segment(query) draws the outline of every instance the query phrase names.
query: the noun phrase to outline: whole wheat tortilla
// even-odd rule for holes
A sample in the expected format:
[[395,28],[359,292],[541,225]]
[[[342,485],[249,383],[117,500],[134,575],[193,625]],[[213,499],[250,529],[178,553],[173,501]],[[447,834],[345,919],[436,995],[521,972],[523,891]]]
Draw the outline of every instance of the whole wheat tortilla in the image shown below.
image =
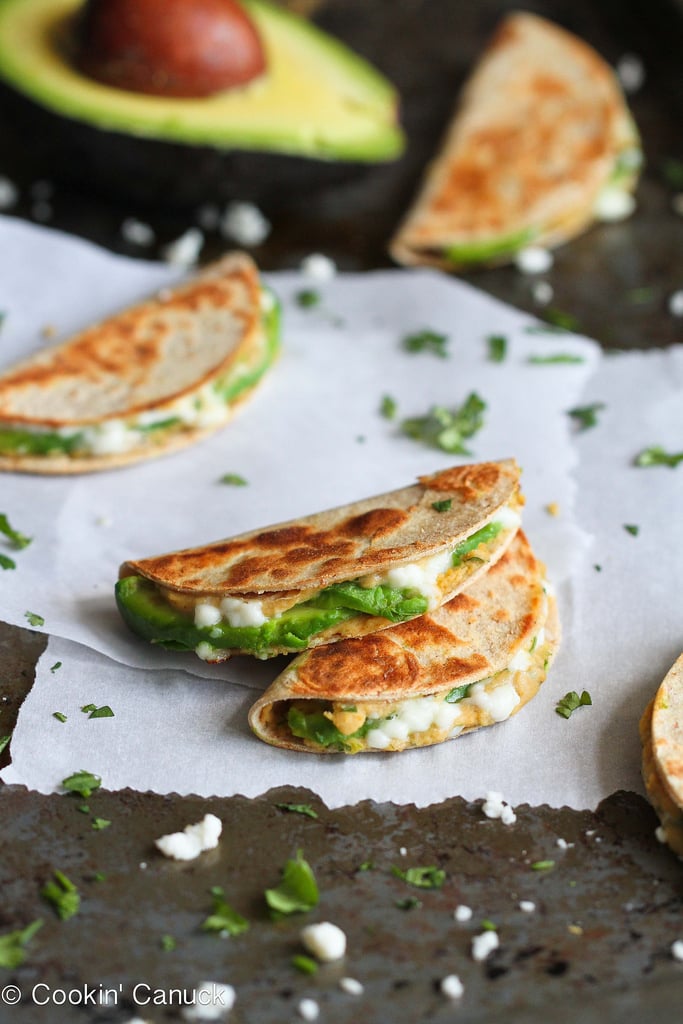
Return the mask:
[[679,857],[683,857],[683,810],[673,798],[660,769],[656,758],[652,732],[653,715],[656,699],[653,699],[646,708],[641,718],[639,729],[642,748],[642,776],[648,798],[659,819],[664,841]]
[[[639,149],[639,138],[613,70],[588,44],[555,24],[530,13],[512,13],[502,22],[466,85],[439,154],[427,169],[419,194],[390,244],[391,255],[402,264],[424,263],[454,270],[458,265],[444,253],[448,247],[470,245],[529,234],[527,244],[554,246],[580,233],[595,219],[594,208],[598,195],[611,176],[618,154]],[[479,261],[479,266],[507,262],[514,256],[510,251]],[[638,173],[634,166],[628,185],[633,186]]]
[[659,687],[653,702],[651,732],[653,751],[653,759],[662,782],[670,797],[679,808],[683,808],[683,653],[674,664]]
[[548,644],[541,670],[532,674],[520,669],[511,676],[519,699],[514,714],[534,696],[543,681],[548,660],[559,644],[560,631],[555,600],[547,594],[544,567],[535,557],[523,532],[519,530],[504,554],[489,571],[465,591],[434,612],[371,635],[309,650],[296,657],[249,710],[249,724],[257,736],[265,742],[292,750],[311,752],[312,748],[289,732],[283,714],[292,700],[393,703],[447,692],[452,688],[484,681],[507,669],[515,655],[531,648],[542,627],[545,631],[544,644]]
[[[252,364],[257,356],[266,356],[259,276],[253,261],[245,254],[232,252],[176,288],[163,290],[152,298],[92,326],[64,342],[41,351],[0,374],[0,429],[38,429],[48,432],[77,430],[111,421],[126,420],[148,412],[161,414],[183,398],[190,397],[204,386],[227,377],[236,365]],[[146,442],[125,452],[99,455],[53,454],[44,455],[0,454],[0,469],[45,474],[79,473],[121,466],[182,448],[215,431],[230,419],[238,402],[225,402],[225,418],[209,427],[186,426],[175,431],[150,431]],[[250,390],[248,386],[239,397],[240,402]]]

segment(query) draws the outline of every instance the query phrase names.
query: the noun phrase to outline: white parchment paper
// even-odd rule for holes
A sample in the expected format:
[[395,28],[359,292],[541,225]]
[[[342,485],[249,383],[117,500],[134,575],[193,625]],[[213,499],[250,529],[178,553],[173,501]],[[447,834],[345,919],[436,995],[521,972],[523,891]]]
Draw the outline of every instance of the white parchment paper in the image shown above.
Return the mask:
[[[26,610],[42,615],[52,639],[38,666],[36,683],[21,711],[4,780],[51,792],[76,767],[97,771],[108,788],[130,787],[168,792],[253,795],[286,783],[312,787],[332,806],[369,798],[426,804],[458,793],[472,799],[495,787],[512,800],[589,806],[617,787],[638,787],[637,717],[651,689],[682,643],[675,585],[681,578],[681,508],[683,470],[634,470],[629,461],[645,443],[681,444],[681,353],[601,358],[597,346],[583,338],[528,331],[534,321],[457,281],[426,271],[342,276],[321,287],[322,303],[314,310],[300,310],[293,297],[306,283],[293,274],[270,277],[285,310],[285,344],[281,362],[236,420],[217,436],[190,451],[124,470],[62,480],[4,475],[0,508],[34,542],[16,555],[17,569],[0,577],[0,619],[24,625]],[[525,529],[559,589],[564,646],[540,695],[512,721],[435,748],[392,755],[349,758],[290,754],[269,748],[249,735],[245,714],[255,695],[283,665],[238,659],[219,667],[156,649],[126,633],[111,598],[118,565],[123,559],[193,545],[403,485],[418,476],[461,460],[407,440],[377,412],[383,393],[395,397],[401,417],[423,414],[432,404],[457,405],[475,389],[488,403],[486,426],[471,442],[474,460],[514,455],[524,467]],[[8,315],[0,337],[2,366],[39,344],[45,322],[70,331],[176,278],[177,272],[112,256],[83,242],[7,220],[0,222],[0,306]],[[448,359],[403,352],[399,339],[426,326],[450,338]],[[576,438],[566,410],[592,397],[607,405],[597,427]],[[568,690],[586,687],[595,703],[566,722],[554,713],[555,702]],[[508,337],[508,357],[501,365],[487,360],[486,337],[494,332]],[[581,355],[578,365],[530,366],[529,355],[561,353]],[[116,717],[91,721],[79,709],[85,704],[110,704]],[[224,472],[241,473],[250,483],[241,489],[216,483]],[[43,264],[56,278],[42,295]],[[637,538],[624,531],[622,523],[640,523]],[[662,528],[672,542],[662,558]],[[550,502],[559,505],[559,517],[547,515]],[[56,710],[68,716],[64,724],[51,717]]]

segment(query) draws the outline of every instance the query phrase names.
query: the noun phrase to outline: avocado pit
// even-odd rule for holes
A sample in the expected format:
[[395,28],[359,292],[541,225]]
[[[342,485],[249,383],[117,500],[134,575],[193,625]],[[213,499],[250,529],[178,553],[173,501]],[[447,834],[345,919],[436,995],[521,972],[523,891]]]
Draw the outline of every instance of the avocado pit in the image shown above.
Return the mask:
[[263,73],[266,66],[264,48],[253,21],[235,0],[87,0],[80,19],[76,65],[85,75],[109,86],[128,91],[168,97],[197,98],[245,85]]

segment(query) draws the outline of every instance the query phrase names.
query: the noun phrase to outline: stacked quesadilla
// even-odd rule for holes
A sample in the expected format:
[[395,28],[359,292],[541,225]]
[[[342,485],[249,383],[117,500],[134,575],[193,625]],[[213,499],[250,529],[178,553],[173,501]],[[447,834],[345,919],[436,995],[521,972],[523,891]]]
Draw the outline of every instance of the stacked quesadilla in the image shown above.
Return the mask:
[[640,735],[642,746],[642,773],[647,795],[661,822],[662,838],[679,857],[683,857],[683,653],[677,660],[663,681],[654,698],[647,707],[640,721]]
[[251,392],[275,359],[279,345],[279,306],[273,295],[261,285],[257,268],[248,256],[236,252],[207,267],[190,280],[95,325],[64,342],[41,351],[0,374],[0,470],[61,474],[107,469],[175,451],[214,432],[229,420],[238,404]]
[[398,263],[427,264],[453,270],[510,262],[518,251],[530,245],[554,247],[581,233],[594,221],[626,215],[633,207],[632,195],[642,160],[638,134],[614,71],[589,45],[556,25],[531,13],[513,13],[502,22],[466,86],[440,152],[428,169],[418,196],[389,247]]
[[519,466],[512,460],[454,467],[419,479],[416,484],[351,504],[200,547],[124,563],[116,589],[117,604],[125,622],[146,640],[174,649],[191,650],[212,663],[242,653],[264,658],[299,652],[251,709],[248,722],[257,736],[270,744],[300,751],[351,753],[402,749],[436,743],[513,716],[537,693],[559,641],[557,610],[545,573],[520,528],[523,499],[519,491]]

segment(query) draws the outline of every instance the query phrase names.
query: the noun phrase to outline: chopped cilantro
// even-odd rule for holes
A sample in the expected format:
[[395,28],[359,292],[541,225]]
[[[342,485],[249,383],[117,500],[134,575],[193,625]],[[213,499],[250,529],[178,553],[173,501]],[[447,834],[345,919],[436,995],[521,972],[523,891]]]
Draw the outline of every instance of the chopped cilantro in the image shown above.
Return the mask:
[[8,734],[0,736],[0,755],[4,751],[11,739],[11,734]]
[[558,354],[546,356],[533,355],[528,358],[528,363],[535,365],[573,364],[580,364],[586,361],[581,356],[565,353],[558,353]]
[[222,484],[236,486],[247,486],[248,482],[245,478],[238,474],[234,473],[227,473],[219,478],[218,482]]
[[571,314],[559,309],[555,307],[547,307],[543,313],[544,320],[552,326],[561,330],[568,331],[580,331],[580,324],[577,318]]
[[440,513],[445,512],[450,510],[452,506],[452,499],[442,499],[444,500],[439,500],[432,503],[432,507],[435,511]]
[[318,962],[307,956],[302,954],[298,954],[292,957],[291,962],[292,966],[294,967],[302,973],[308,975],[312,975],[316,973],[318,969]]
[[0,552],[0,567],[4,570],[12,570],[16,569],[16,565],[15,561],[8,556]]
[[683,161],[673,158],[668,158],[663,161],[661,169],[665,182],[672,188],[678,190],[683,190]]
[[30,625],[34,627],[39,627],[44,625],[45,621],[43,617],[37,614],[27,610],[24,614]]
[[555,865],[555,860],[541,860],[535,862],[531,864],[531,869],[535,871],[544,871],[552,869]]
[[428,415],[402,420],[401,427],[402,432],[414,440],[420,441],[453,454],[472,455],[464,445],[464,440],[472,436],[483,426],[486,403],[473,391],[461,406],[451,411],[442,406],[433,406]]
[[457,686],[450,690],[448,694],[445,696],[444,700],[449,703],[458,703],[467,696],[470,689],[471,684],[462,684],[464,685]]
[[303,308],[311,308],[317,306],[320,302],[320,294],[316,290],[310,289],[304,289],[297,292],[295,298],[298,305]]
[[373,870],[375,866],[373,860],[368,860],[363,862],[358,866],[357,871],[362,872]]
[[90,814],[90,809],[89,805],[85,804],[84,804],[77,806],[77,810],[81,813],[86,814]]
[[568,692],[558,703],[555,709],[557,714],[566,719],[568,719],[576,709],[582,706],[592,706],[592,700],[588,691],[584,690],[580,695],[575,691]]
[[43,924],[43,919],[37,919],[24,928],[0,935],[0,967],[11,969],[19,967],[24,961],[26,955],[25,948]]
[[164,934],[160,940],[160,948],[165,952],[170,952],[176,949],[177,943],[176,939],[172,935],[168,934]]
[[627,532],[633,536],[638,536],[639,532],[639,526],[635,524],[624,524],[624,528],[626,532]]
[[86,707],[89,712],[88,717],[90,719],[106,718],[114,717],[114,713],[110,706],[105,705],[100,707],[92,706],[87,706],[80,710],[86,711]]
[[0,513],[0,533],[4,535],[12,544],[17,549],[22,549],[26,547],[32,542],[32,538],[25,535],[14,529],[10,524],[6,513]]
[[78,912],[80,905],[80,896],[76,886],[59,870],[54,871],[54,880],[49,881],[41,890],[41,894],[45,900],[53,905],[58,917],[62,920],[67,920]]
[[96,705],[91,703],[85,705],[80,708],[81,712],[86,713],[92,712],[96,709]]
[[302,851],[298,850],[295,859],[289,859],[283,868],[281,883],[277,887],[265,890],[265,899],[271,910],[278,916],[307,911],[316,906],[319,900],[319,890],[312,870],[307,861],[303,858]]
[[497,926],[494,922],[489,919],[485,919],[481,921],[481,927],[483,931],[497,931]]
[[675,453],[668,453],[662,446],[652,446],[640,452],[634,459],[634,464],[639,467],[662,466],[667,466],[674,469],[679,463],[683,462],[683,452]]
[[488,357],[490,361],[500,363],[505,360],[507,352],[507,338],[502,335],[491,335],[487,338],[488,350]]
[[601,565],[596,563],[595,565],[594,563],[594,569],[596,572],[600,572],[602,571],[602,567]]
[[392,870],[392,874],[409,884],[419,888],[433,889],[437,889],[442,887],[446,877],[445,871],[434,866],[426,866],[409,868],[405,871],[393,865]]
[[275,806],[280,809],[288,812],[295,813],[317,819],[319,814],[308,804],[278,803]]
[[406,911],[419,908],[423,905],[420,900],[413,896],[395,900],[395,906],[399,909]]
[[54,674],[58,669],[62,667],[62,663],[60,660],[50,667],[50,672]]
[[225,900],[222,887],[216,886],[211,889],[213,900],[213,906],[211,914],[205,919],[201,926],[202,931],[215,932],[232,936],[236,936],[245,932],[249,929],[249,922],[232,908]]
[[111,825],[111,820],[106,819],[98,817],[95,817],[92,822],[92,826],[93,830],[101,831],[107,828]]
[[105,872],[99,871],[94,873],[92,877],[92,881],[97,882],[101,882],[105,881],[107,877]]
[[424,329],[424,330],[407,335],[402,340],[402,346],[405,351],[412,353],[430,352],[441,358],[448,358],[447,346],[449,341],[448,335],[438,333],[430,329]]
[[67,791],[76,793],[85,799],[89,798],[94,790],[101,786],[101,778],[85,770],[81,770],[62,780],[62,785]]
[[598,421],[597,417],[597,413],[605,408],[605,404],[601,402],[597,402],[592,404],[584,406],[579,406],[568,410],[567,414],[575,420],[582,431],[596,426]]
[[59,722],[64,723],[67,721],[67,716],[63,713],[58,711],[53,713],[53,717],[59,721]]
[[386,394],[381,398],[380,409],[380,413],[384,418],[392,420],[396,415],[398,406],[396,401],[391,395]]

